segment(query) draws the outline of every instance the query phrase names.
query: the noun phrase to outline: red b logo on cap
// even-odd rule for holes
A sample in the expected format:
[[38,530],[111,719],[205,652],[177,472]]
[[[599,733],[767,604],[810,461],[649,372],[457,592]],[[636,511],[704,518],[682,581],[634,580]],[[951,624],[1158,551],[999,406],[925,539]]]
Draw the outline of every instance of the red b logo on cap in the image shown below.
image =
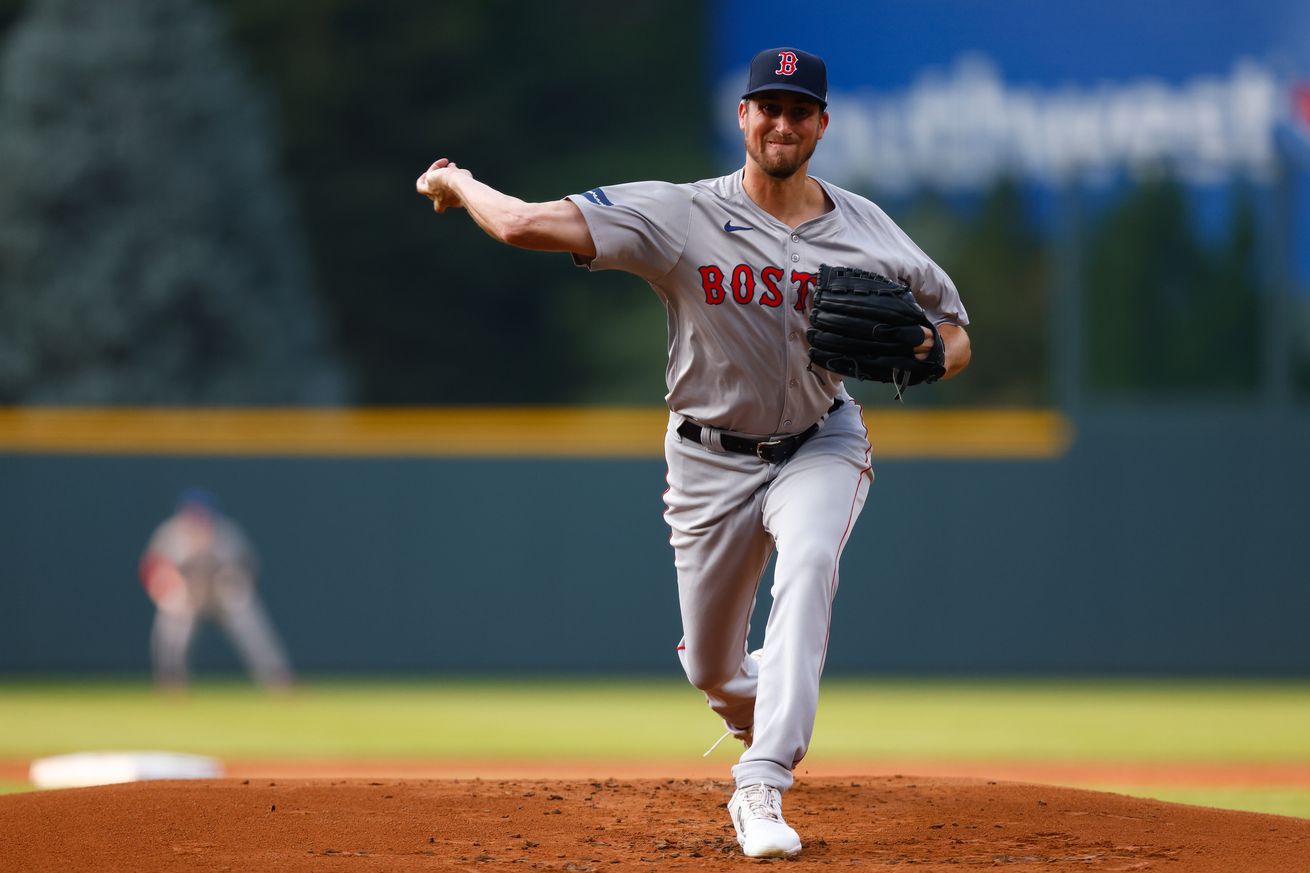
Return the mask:
[[796,72],[797,66],[797,55],[791,51],[779,51],[780,67],[775,71],[775,75],[791,75]]

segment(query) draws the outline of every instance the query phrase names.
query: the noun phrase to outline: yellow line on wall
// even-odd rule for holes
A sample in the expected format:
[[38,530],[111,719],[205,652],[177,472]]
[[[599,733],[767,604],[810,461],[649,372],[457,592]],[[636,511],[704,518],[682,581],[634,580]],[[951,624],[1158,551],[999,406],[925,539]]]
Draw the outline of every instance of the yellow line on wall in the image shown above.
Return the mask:
[[[23,454],[239,456],[432,457],[660,457],[668,413],[664,408],[587,407],[282,408],[92,408],[0,407],[0,452]],[[877,410],[864,410],[877,458],[992,458],[1047,459],[1062,456],[1073,440],[1073,428],[1065,416],[1054,410]]]

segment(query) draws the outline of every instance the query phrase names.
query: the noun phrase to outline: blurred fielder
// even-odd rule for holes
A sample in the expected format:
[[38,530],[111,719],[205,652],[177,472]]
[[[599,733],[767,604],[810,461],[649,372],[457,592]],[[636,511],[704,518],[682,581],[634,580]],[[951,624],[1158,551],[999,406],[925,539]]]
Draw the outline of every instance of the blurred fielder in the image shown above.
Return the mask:
[[157,608],[151,642],[154,676],[161,687],[179,689],[187,685],[189,652],[199,621],[210,618],[222,626],[256,681],[269,688],[286,688],[294,680],[290,665],[256,590],[257,558],[246,535],[235,522],[221,512],[212,494],[193,488],[180,495],[175,512],[155,530],[141,559],[141,576],[145,589]]

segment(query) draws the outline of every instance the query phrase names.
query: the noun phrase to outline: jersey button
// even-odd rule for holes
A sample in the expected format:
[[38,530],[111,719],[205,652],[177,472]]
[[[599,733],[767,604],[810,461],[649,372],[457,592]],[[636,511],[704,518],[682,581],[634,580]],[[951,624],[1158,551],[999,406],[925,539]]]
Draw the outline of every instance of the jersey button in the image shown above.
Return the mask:
[[792,234],[791,238],[793,242],[800,242],[800,237],[796,234]]
[[792,340],[798,340],[800,336],[799,331],[792,331],[788,337]]
[[798,262],[800,257],[799,254],[792,254],[791,259],[794,262]]
[[788,427],[791,426],[792,422],[791,420],[784,420],[783,425],[784,427]]
[[790,379],[790,385],[793,389],[794,388],[798,386],[798,382],[796,379],[792,379],[791,381]]

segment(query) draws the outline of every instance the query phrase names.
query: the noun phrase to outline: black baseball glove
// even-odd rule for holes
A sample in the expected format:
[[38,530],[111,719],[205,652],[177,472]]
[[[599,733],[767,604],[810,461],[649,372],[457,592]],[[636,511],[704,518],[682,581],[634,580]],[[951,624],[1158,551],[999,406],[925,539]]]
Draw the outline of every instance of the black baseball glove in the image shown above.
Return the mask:
[[[811,362],[840,375],[892,383],[899,397],[905,387],[935,381],[945,374],[945,348],[937,329],[917,302],[908,286],[872,272],[852,268],[821,265],[809,318],[812,326],[807,332]],[[934,342],[926,360],[916,359],[914,349],[924,342],[923,328],[931,332]]]

